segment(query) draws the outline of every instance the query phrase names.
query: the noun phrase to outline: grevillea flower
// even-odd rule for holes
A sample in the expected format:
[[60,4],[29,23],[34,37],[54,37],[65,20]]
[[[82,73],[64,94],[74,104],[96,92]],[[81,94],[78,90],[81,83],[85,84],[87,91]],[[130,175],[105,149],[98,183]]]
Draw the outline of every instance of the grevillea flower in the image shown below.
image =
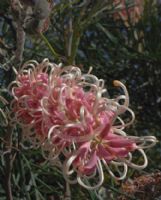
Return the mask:
[[142,0],[134,0],[130,1],[122,0],[114,0],[113,4],[114,4],[115,7],[116,5],[116,12],[114,12],[114,19],[120,19],[120,18],[124,21],[125,25],[129,26],[129,19],[131,24],[136,24],[139,20],[143,12],[144,5],[144,1]]
[[[52,163],[61,167],[65,179],[71,184],[77,182],[84,187],[88,189],[95,189],[102,184],[104,179],[103,167],[104,165],[111,176],[118,180],[120,180],[126,177],[128,166],[138,169],[142,169],[146,167],[147,163],[147,158],[143,149],[151,147],[156,143],[156,138],[152,136],[139,137],[133,136],[128,136],[124,131],[125,127],[133,123],[135,117],[133,112],[129,107],[129,97],[126,87],[119,81],[114,81],[114,86],[122,88],[124,94],[112,99],[105,97],[104,81],[89,73],[83,75],[79,68],[74,66],[69,66],[63,68],[59,65],[54,64],[45,59],[41,64],[34,61],[30,61],[25,64],[20,72],[17,72],[17,78],[10,86],[14,99],[10,105],[14,114],[14,121],[21,125],[24,139],[29,141],[35,147],[39,146],[42,150],[43,156]],[[139,165],[133,163],[132,154],[135,151],[139,151],[144,160],[143,164]],[[125,120],[121,119],[121,115],[126,115],[127,112],[131,115],[131,119]],[[91,178],[94,184],[90,185]]]

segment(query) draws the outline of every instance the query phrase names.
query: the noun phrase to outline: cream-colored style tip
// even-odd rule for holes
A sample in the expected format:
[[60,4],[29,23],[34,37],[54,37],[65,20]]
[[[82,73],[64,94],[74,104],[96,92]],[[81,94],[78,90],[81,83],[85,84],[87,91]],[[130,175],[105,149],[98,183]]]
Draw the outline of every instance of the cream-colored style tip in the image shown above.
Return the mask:
[[119,87],[121,84],[121,82],[117,80],[114,80],[113,83],[114,86]]

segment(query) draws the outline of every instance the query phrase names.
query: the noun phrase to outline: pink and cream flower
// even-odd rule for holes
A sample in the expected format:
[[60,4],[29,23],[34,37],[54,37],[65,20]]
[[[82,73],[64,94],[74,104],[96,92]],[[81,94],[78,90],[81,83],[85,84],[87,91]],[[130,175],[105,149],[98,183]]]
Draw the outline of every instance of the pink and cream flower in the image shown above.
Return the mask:
[[133,25],[137,23],[140,19],[142,15],[144,8],[144,0],[134,0],[130,1],[122,0],[114,0],[113,3],[113,4],[115,7],[114,15],[114,19],[122,19],[126,26],[129,26],[129,23],[133,24]]
[[[61,65],[52,64],[46,59],[40,64],[35,61],[30,61],[25,64],[20,72],[17,72],[17,78],[10,86],[14,99],[12,102],[11,107],[14,114],[14,121],[18,122],[22,128],[24,139],[30,141],[33,147],[39,146],[42,150],[43,156],[49,161],[54,164],[60,163],[64,177],[69,183],[77,183],[88,189],[95,189],[101,185],[104,179],[103,166],[107,169],[110,175],[118,180],[120,180],[126,177],[128,166],[138,169],[142,169],[146,167],[147,163],[147,158],[143,149],[153,146],[156,142],[156,138],[152,136],[141,137],[129,136],[124,132],[125,127],[133,123],[135,117],[133,112],[129,107],[129,97],[126,87],[119,81],[114,81],[114,86],[122,88],[124,94],[112,99],[105,97],[104,81],[89,73],[83,75],[80,69],[74,66],[70,66],[62,68]],[[139,166],[133,163],[132,154],[135,151],[139,151],[143,157],[144,163]],[[125,121],[120,117],[128,112],[132,118]],[[90,184],[91,179],[97,184]],[[117,171],[119,176],[114,175]],[[115,168],[114,172],[111,170]]]

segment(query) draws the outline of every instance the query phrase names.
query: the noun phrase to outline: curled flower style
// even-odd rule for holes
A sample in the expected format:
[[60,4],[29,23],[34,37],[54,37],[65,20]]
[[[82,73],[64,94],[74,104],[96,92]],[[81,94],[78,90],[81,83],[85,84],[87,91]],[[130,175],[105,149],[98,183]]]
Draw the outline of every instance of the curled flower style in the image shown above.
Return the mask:
[[[83,75],[80,69],[74,66],[70,66],[62,68],[61,65],[57,65],[49,62],[47,58],[40,64],[32,60],[28,62],[24,65],[19,73],[17,72],[17,78],[10,86],[14,99],[10,105],[14,114],[13,122],[18,122],[22,127],[24,139],[29,140],[34,147],[38,146],[42,149],[42,153],[45,159],[54,163],[62,162],[61,166],[64,177],[71,184],[77,182],[84,187],[88,189],[96,189],[103,183],[104,177],[103,169],[106,168],[110,175],[116,179],[121,180],[125,178],[129,167],[137,169],[144,169],[147,165],[147,158],[143,149],[152,147],[156,142],[156,138],[152,136],[139,137],[135,136],[128,136],[124,131],[125,128],[134,122],[135,116],[133,112],[129,107],[129,97],[128,92],[124,84],[119,81],[114,81],[114,86],[122,88],[124,94],[112,99],[105,97],[104,94],[106,90],[104,87],[104,81],[89,73]],[[132,153],[137,151],[142,155],[144,162],[138,165],[133,162]],[[126,113],[130,113],[126,116],[132,116],[125,119]]]

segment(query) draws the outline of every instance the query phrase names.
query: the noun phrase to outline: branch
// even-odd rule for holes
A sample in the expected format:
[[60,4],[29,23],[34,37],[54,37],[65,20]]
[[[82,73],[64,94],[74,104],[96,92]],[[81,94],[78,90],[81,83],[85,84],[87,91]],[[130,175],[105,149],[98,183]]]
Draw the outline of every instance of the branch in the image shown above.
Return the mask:
[[9,125],[8,124],[7,131],[7,132],[5,140],[6,141],[5,151],[6,151],[8,152],[4,154],[5,166],[6,166],[5,171],[5,183],[4,187],[5,185],[6,195],[6,199],[9,200],[13,200],[12,192],[11,187],[11,174],[13,162],[12,157],[11,151],[12,143],[12,127]]
[[[70,57],[71,55],[72,48],[73,34],[73,24],[72,20],[73,22],[72,18],[72,13],[70,13],[71,16],[70,16],[67,28],[68,30],[68,34],[67,49],[67,57]],[[69,0],[70,4],[70,9],[72,10],[71,0]]]
[[15,64],[20,64],[21,66],[22,61],[24,48],[25,40],[25,33],[23,29],[21,21],[19,20],[17,23],[17,45],[15,53],[15,61],[14,59]]
[[[13,14],[14,16],[14,13],[16,17],[15,20],[17,26],[16,27],[16,47],[15,56],[12,64],[15,65],[21,65],[23,55],[25,39],[25,34],[23,29],[23,25],[25,14],[25,10],[23,10],[19,1],[20,0],[11,0],[11,6]],[[15,156],[13,156],[12,151],[12,140],[13,126],[11,126],[10,121],[8,124],[6,137],[5,138],[6,143],[5,147],[5,151],[8,152],[4,155],[5,163],[5,183],[6,199],[9,200],[13,200],[11,182],[11,178],[13,162],[16,155],[15,153]],[[10,78],[10,83],[14,77],[15,76],[11,75]],[[13,73],[11,70],[12,74],[14,74]]]
[[64,200],[71,200],[71,194],[70,185],[66,180],[66,190]]

